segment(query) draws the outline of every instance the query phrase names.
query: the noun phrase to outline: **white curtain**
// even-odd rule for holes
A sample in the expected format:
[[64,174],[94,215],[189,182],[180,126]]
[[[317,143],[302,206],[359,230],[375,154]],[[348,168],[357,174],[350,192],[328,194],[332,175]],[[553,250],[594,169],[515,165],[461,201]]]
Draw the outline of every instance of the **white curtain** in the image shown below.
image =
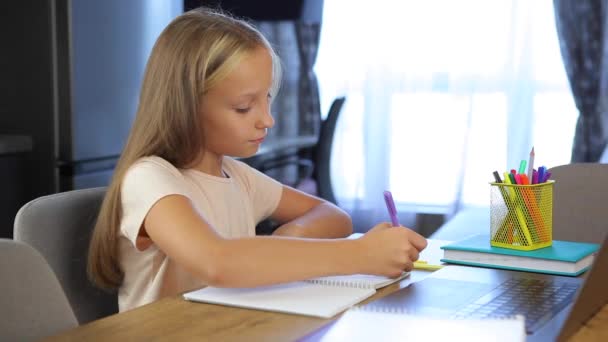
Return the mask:
[[551,0],[377,0],[373,2],[352,0],[326,0],[319,52],[315,68],[319,80],[322,109],[324,113],[335,96],[346,95],[347,101],[337,128],[332,161],[332,178],[339,205],[351,212],[366,213],[373,221],[388,220],[382,197],[383,190],[390,189],[400,212],[452,214],[465,206],[489,206],[489,184],[494,170],[501,172],[518,167],[520,160],[527,159],[531,148],[535,149],[535,165],[549,167],[569,162],[577,112],[572,99],[559,49]]

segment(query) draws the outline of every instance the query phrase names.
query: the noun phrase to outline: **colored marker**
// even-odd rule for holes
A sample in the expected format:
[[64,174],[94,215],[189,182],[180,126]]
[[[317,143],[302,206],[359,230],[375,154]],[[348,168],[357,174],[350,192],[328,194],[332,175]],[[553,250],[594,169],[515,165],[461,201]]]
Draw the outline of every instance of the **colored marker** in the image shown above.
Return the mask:
[[519,168],[519,174],[525,174],[526,170],[526,160],[521,160]]
[[538,170],[538,183],[544,183],[546,168],[544,166],[540,166]]
[[[508,174],[510,181],[509,185],[510,184],[517,184],[515,176],[515,173],[510,173]],[[505,181],[506,183],[506,180]]]
[[528,169],[527,176],[530,181],[534,180],[533,179],[533,169],[535,153],[534,151],[534,147],[532,147],[532,148],[529,155]]
[[400,226],[397,216],[397,213],[392,194],[390,191],[384,191],[384,198],[392,224],[395,228],[396,227]]
[[502,181],[498,172],[499,171],[493,171],[494,178],[496,183],[502,183]]
[[547,182],[549,179],[551,175],[551,172],[550,171],[546,171],[545,174],[544,181],[542,182]]

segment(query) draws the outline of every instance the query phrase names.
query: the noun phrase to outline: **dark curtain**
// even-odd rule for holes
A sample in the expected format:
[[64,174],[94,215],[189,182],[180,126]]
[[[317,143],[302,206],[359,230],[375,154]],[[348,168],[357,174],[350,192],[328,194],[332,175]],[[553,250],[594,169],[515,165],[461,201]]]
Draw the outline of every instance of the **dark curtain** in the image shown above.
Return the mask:
[[312,23],[300,21],[296,23],[296,34],[298,46],[300,65],[298,91],[300,95],[299,101],[300,125],[300,135],[318,135],[320,126],[320,113],[319,92],[317,79],[313,69],[319,47],[320,31],[320,23]]
[[605,127],[608,120],[607,96],[608,92],[606,81],[605,71],[608,66],[608,47],[606,43],[606,18],[607,0],[554,0],[555,16],[561,51],[566,71],[576,106],[579,111],[572,152],[572,162],[597,162],[601,156],[606,144],[606,131]]
[[273,21],[255,22],[256,27],[261,31],[274,47],[281,60],[283,67],[283,76],[280,90],[272,105],[273,113],[276,117],[276,125],[271,134],[278,136],[317,135],[320,123],[320,113],[319,94],[317,80],[313,69],[319,45],[320,29],[320,23],[311,23],[295,20],[287,21]]
[[300,63],[298,47],[295,27],[297,22],[290,20],[286,21],[258,21],[254,22],[255,26],[260,30],[269,41],[279,56],[282,64],[282,74],[281,87],[272,104],[272,111],[275,118],[275,126],[269,130],[269,139],[276,137],[285,137],[296,136],[300,130],[299,126],[300,120],[299,103],[301,95],[298,88],[298,84],[300,77]]

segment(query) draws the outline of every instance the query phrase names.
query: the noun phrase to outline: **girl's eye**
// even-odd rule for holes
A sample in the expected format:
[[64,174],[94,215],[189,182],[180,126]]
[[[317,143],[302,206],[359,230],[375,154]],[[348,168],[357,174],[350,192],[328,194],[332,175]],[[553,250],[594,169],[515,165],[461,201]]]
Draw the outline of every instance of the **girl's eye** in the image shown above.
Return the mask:
[[235,109],[237,113],[244,114],[248,113],[249,112],[251,108],[249,107],[245,108],[237,108]]

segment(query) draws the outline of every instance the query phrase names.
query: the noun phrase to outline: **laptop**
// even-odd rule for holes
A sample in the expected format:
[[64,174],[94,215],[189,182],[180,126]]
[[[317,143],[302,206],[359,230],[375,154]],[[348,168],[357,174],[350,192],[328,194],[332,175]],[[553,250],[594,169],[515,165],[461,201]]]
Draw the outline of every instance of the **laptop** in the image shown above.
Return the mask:
[[[368,309],[391,312],[404,312],[429,316],[461,318],[507,317],[518,314],[526,316],[526,325],[527,341],[564,341],[574,334],[608,302],[608,292],[603,289],[608,282],[608,237],[606,237],[590,270],[580,277],[570,277],[476,267],[448,266],[434,272],[425,279],[365,305]],[[334,321],[303,339],[307,341],[320,339],[333,326]]]

